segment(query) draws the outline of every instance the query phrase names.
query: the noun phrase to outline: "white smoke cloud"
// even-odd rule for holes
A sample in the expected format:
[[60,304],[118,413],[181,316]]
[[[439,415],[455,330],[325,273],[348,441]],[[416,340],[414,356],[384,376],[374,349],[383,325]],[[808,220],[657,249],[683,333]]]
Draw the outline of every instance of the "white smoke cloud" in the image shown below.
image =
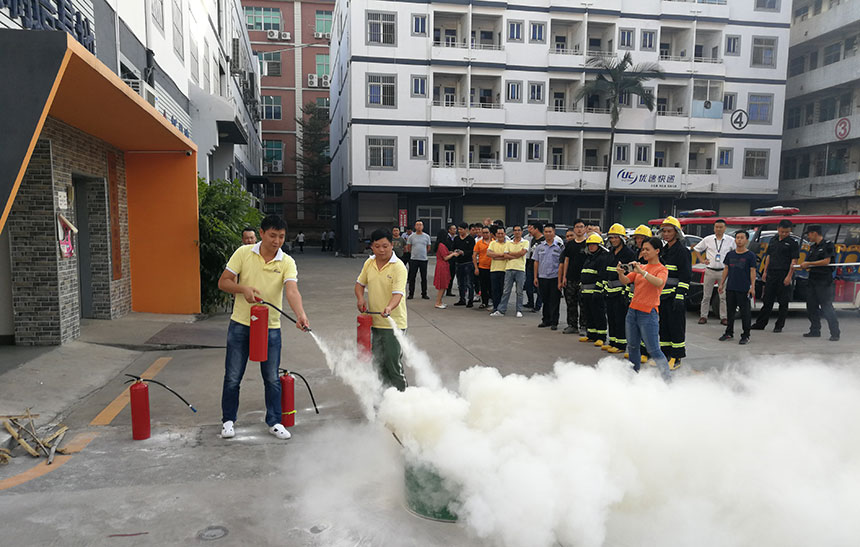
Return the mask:
[[[825,365],[811,360],[788,362],[780,358],[758,359],[754,365],[706,375],[686,375],[667,386],[652,368],[634,376],[625,362],[607,357],[595,368],[559,362],[551,375],[502,375],[495,369],[477,366],[461,372],[457,387],[410,387],[404,392],[379,390],[376,419],[398,433],[405,461],[432,466],[459,495],[452,508],[471,533],[490,544],[508,547],[579,546],[718,546],[857,545],[860,529],[860,432],[855,424],[860,412],[860,373],[850,363]],[[337,365],[334,372],[341,374],[351,366]],[[389,474],[389,479],[399,482],[401,475]],[[407,362],[414,357],[404,345]]]

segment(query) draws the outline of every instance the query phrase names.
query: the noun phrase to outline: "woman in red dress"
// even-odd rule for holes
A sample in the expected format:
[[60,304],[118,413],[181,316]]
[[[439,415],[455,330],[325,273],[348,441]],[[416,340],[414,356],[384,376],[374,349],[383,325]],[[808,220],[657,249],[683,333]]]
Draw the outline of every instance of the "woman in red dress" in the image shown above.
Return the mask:
[[455,253],[451,252],[444,243],[448,240],[448,234],[446,230],[440,230],[436,238],[435,251],[437,259],[434,274],[434,286],[437,290],[437,295],[435,307],[439,309],[445,309],[447,306],[441,302],[451,280],[450,268],[448,261],[455,256]]

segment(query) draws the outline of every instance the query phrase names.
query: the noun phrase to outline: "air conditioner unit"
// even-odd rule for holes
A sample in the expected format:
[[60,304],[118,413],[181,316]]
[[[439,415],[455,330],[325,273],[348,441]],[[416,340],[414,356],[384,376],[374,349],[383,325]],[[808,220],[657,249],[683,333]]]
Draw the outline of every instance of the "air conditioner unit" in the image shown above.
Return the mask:
[[307,83],[308,87],[318,87],[318,76],[315,74],[308,74]]
[[281,31],[280,34],[280,39],[286,41],[290,41],[291,39],[291,33],[287,31]]
[[326,88],[330,87],[330,75],[322,75],[320,78],[320,86]]
[[272,163],[272,172],[279,173],[283,172],[283,161],[281,160],[273,160]]
[[275,40],[279,39],[279,31],[275,30],[268,30],[267,33],[267,39],[271,40]]
[[146,100],[151,106],[157,107],[158,98],[155,89],[153,88],[143,80],[139,79],[125,79],[124,82],[128,85],[138,94]]
[[549,203],[555,203],[559,200],[557,194],[545,194],[544,198],[544,202]]
[[[330,40],[331,38],[331,33],[329,32],[325,33],[324,33],[323,37],[326,39]],[[856,51],[856,46],[855,49]]]
[[314,38],[316,38],[318,39],[323,37],[323,33],[321,32],[314,32]]

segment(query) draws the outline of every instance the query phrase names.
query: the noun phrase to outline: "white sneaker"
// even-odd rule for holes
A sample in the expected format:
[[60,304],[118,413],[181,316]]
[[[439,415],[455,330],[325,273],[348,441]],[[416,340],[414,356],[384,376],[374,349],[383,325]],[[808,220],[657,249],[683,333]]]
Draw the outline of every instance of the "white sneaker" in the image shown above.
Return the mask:
[[273,435],[282,440],[290,439],[291,435],[290,432],[280,423],[269,428],[269,432]]
[[499,311],[495,311],[489,315],[491,316],[489,317],[501,317],[505,314],[503,314]]
[[517,312],[516,315],[517,318],[522,318],[523,316],[524,315],[520,312]]
[[234,422],[228,420],[222,424],[221,438],[233,438],[235,435],[234,426]]

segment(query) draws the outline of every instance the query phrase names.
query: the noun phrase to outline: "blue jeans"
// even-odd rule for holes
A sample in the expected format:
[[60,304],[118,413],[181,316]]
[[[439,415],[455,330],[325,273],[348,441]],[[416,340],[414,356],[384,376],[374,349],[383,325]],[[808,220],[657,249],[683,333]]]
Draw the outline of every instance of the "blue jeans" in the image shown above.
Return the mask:
[[508,305],[512,289],[515,285],[516,291],[516,312],[522,312],[523,298],[523,291],[524,281],[526,277],[526,272],[521,270],[506,270],[505,274],[503,294],[499,303],[496,307],[496,310],[505,315]]
[[[225,364],[225,373],[222,392],[222,422],[231,421],[236,422],[239,403],[240,384],[244,374],[249,356],[249,349],[250,327],[241,324],[231,320],[228,328]],[[270,328],[268,332],[268,360],[260,364],[265,389],[266,423],[270,427],[281,422],[281,391],[278,373],[280,363],[281,345],[281,330]]]
[[633,366],[634,370],[638,372],[640,365],[640,342],[643,342],[650,355],[656,362],[664,379],[668,380],[670,376],[668,362],[660,347],[659,336],[659,314],[655,308],[648,313],[630,308],[626,316],[626,330],[628,357]]

